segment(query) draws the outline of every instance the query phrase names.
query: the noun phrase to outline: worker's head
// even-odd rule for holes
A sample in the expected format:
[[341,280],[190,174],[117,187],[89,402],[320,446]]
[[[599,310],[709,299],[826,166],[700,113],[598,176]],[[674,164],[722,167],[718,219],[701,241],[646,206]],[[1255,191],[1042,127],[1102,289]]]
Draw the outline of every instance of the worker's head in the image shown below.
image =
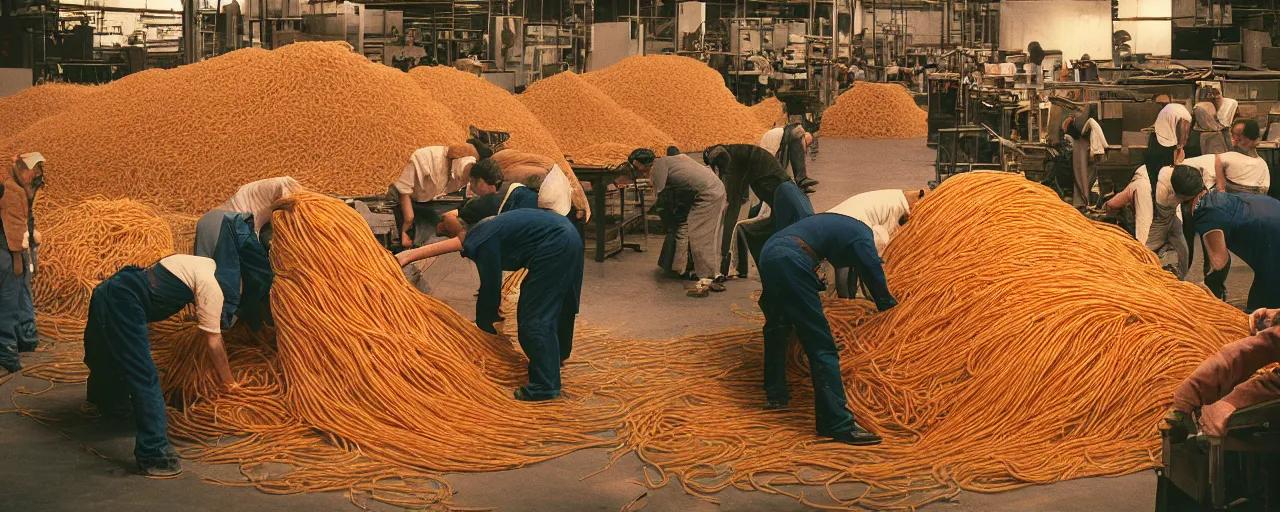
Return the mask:
[[1173,102],[1170,95],[1166,93],[1161,93],[1154,96],[1153,101],[1157,104],[1163,106]]
[[44,168],[43,169],[44,157],[39,153],[33,152],[19,155],[14,158],[14,162],[13,173],[18,184],[33,191],[40,188],[43,184]]
[[503,172],[497,162],[491,159],[487,159],[479,162],[473,166],[470,173],[469,186],[470,190],[474,195],[479,196],[496,193],[502,185],[504,181],[504,177]]
[[1259,125],[1255,119],[1241,119],[1234,122],[1231,129],[1232,141],[1234,146],[1247,151],[1251,151],[1256,148],[1261,138],[1261,130]]
[[668,146],[666,149],[666,156],[674,156],[682,154],[678,147],[674,146]]
[[1172,173],[1170,177],[1170,183],[1179,202],[1185,202],[1192,201],[1200,197],[1206,190],[1200,169],[1186,165],[1175,165]]
[[652,171],[652,166],[656,156],[653,151],[647,148],[638,148],[630,153],[627,159],[627,163],[640,175],[649,175]]
[[490,217],[498,215],[504,198],[496,194],[488,194],[483,196],[472,198],[466,201],[457,211],[457,219],[461,221],[462,228],[467,229]]
[[718,174],[723,172],[731,165],[731,158],[726,148],[722,145],[716,145],[706,149],[703,155],[704,163]]
[[1201,101],[1212,102],[1217,104],[1221,98],[1221,93],[1217,88],[1207,85],[1202,87],[1200,91]]

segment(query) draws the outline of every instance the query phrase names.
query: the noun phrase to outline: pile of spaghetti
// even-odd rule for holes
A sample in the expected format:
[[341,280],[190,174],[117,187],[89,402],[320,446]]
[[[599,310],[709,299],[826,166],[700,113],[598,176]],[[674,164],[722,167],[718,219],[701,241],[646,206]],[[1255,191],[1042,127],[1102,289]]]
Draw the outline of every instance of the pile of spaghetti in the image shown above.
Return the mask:
[[858,82],[839,96],[834,104],[823,113],[819,135],[827,137],[861,139],[900,139],[926,137],[928,130],[928,114],[916,104],[910,92],[900,85]]
[[[825,506],[909,509],[968,490],[990,492],[1081,477],[1128,474],[1159,464],[1157,424],[1176,384],[1217,347],[1246,335],[1247,317],[1203,291],[1162,271],[1152,254],[1118,228],[1085,220],[1046,188],[1013,174],[970,173],[949,180],[919,204],[886,253],[888,282],[900,305],[874,316],[866,302],[831,301],[826,309],[839,345],[850,408],[860,424],[885,437],[884,444],[866,449],[818,441],[814,434],[811,385],[798,347],[792,347],[790,411],[763,411],[761,344],[755,332],[699,335],[662,345],[669,357],[646,356],[638,343],[614,342],[612,350],[640,367],[623,377],[636,395],[628,415],[628,447],[659,471],[648,472],[651,486],[676,478],[690,493],[705,495],[730,486],[787,494],[778,484],[818,485],[820,498],[792,494],[803,502]],[[834,484],[856,482],[869,486],[851,492]]]
[[[183,413],[171,415],[171,434],[194,443],[183,454],[210,462],[238,462],[251,483],[264,491],[281,493],[338,489],[372,493],[372,498],[406,507],[449,500],[449,491],[437,472],[502,470],[520,467],[589,447],[616,446],[620,442],[597,435],[619,424],[623,411],[620,401],[596,393],[607,375],[567,380],[563,400],[540,403],[515,402],[510,392],[526,380],[525,360],[510,340],[485,334],[447,305],[417,291],[405,280],[394,258],[377,244],[361,217],[339,200],[304,192],[281,202],[273,218],[272,268],[277,273],[271,296],[276,332],[257,334],[234,330],[228,334],[229,355],[239,388],[218,389],[194,329],[188,323],[152,336],[157,366],[165,370],[164,385],[170,404],[183,403]],[[293,465],[295,472],[271,475],[259,470],[268,462]],[[238,441],[219,445],[216,440],[235,437]]]

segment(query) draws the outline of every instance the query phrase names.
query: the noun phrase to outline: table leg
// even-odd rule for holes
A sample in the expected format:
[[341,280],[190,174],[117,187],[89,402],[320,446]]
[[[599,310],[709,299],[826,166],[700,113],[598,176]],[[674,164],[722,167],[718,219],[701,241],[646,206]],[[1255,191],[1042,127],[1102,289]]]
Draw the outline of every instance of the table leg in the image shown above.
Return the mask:
[[637,250],[641,252],[647,249],[647,243],[649,236],[649,226],[647,218],[647,211],[644,193],[637,185],[636,190],[638,198],[641,220],[643,227],[644,238],[642,242],[643,248]]
[[603,262],[605,258],[606,230],[605,224],[606,220],[605,209],[606,187],[603,175],[592,178],[593,198],[593,203],[592,207],[596,225],[596,252],[595,261],[599,262]]

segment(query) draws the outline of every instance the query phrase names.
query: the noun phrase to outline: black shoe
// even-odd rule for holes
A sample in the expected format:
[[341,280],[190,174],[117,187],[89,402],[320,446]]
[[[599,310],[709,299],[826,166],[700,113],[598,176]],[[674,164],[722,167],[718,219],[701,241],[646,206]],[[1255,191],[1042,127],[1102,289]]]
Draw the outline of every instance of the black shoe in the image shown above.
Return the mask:
[[855,424],[851,430],[846,432],[826,433],[827,434],[820,433],[821,436],[830,438],[834,441],[856,446],[876,445],[882,443],[882,437],[870,432]]
[[767,410],[778,410],[787,409],[789,405],[789,400],[769,400],[762,409]]
[[712,282],[708,287],[709,290],[713,292],[722,292],[726,291],[726,287],[722,284],[718,282]]
[[19,362],[14,366],[0,365],[0,372],[1,370],[0,376],[19,373],[23,368]]
[[528,392],[526,388],[522,387],[516,389],[513,394],[514,398],[521,401],[530,402],[536,402],[552,400],[560,397],[559,395],[543,398],[534,397]]
[[18,348],[18,353],[30,353],[36,351],[37,345],[32,345],[28,346],[24,346],[20,345]]
[[820,182],[814,179],[805,177],[805,179],[801,181],[799,185],[802,187],[812,187],[818,185]]
[[1173,264],[1167,264],[1162,267],[1162,269],[1176,276],[1178,274],[1176,266]]
[[802,188],[802,192],[807,195],[810,195],[816,192],[814,188],[808,187]]
[[172,478],[180,475],[183,471],[181,465],[176,458],[167,460],[156,460],[150,461],[145,465],[140,461],[138,465],[139,472],[144,476],[155,478]]

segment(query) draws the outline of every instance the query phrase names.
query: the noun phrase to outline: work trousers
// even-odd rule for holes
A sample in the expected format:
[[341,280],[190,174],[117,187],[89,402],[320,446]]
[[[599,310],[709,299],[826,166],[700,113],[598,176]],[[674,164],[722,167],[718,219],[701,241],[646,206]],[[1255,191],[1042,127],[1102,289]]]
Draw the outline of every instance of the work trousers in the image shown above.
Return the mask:
[[785,171],[789,167],[796,184],[802,186],[808,180],[806,163],[807,152],[803,142],[803,137],[796,137],[792,134],[796,125],[788,125],[785,130],[780,148],[776,156],[780,165]]
[[1073,142],[1073,174],[1074,180],[1072,205],[1077,208],[1091,205],[1091,192],[1096,176],[1096,169],[1092,162],[1091,147],[1088,138],[1083,136]]
[[[36,347],[38,342],[31,288],[32,273],[31,269],[34,264],[27,264],[22,258],[14,259],[11,252],[6,249],[0,250],[0,367],[10,371],[18,371],[21,367],[17,353],[33,351]],[[15,264],[22,272],[21,276],[14,275]],[[27,254],[35,254],[33,250]]]
[[1280,398],[1280,374],[1273,370],[1254,376],[1256,371],[1272,363],[1280,362],[1280,327],[1272,327],[1257,334],[1225,345],[1204,361],[1185,379],[1176,387],[1173,396],[1173,409],[1187,413],[1200,409],[1202,427],[1207,434],[1217,436],[1225,435],[1227,421],[1234,410]]
[[816,425],[818,433],[827,434],[851,431],[855,423],[853,415],[848,409],[840,368],[840,358],[821,303],[820,294],[824,288],[815,271],[818,264],[791,236],[772,237],[762,250],[759,266],[763,290],[759,305],[765,316],[764,336],[764,388],[769,401],[785,401],[789,399],[786,374],[786,357],[791,331],[796,332],[808,358],[815,399]]
[[718,271],[721,252],[721,224],[726,204],[726,197],[723,188],[713,188],[699,191],[688,216],[688,237],[689,251],[692,255],[695,273],[701,278],[710,279],[722,273]]
[[583,250],[581,240],[576,236],[561,237],[544,248],[539,257],[529,263],[527,275],[522,282],[517,306],[518,340],[529,361],[529,384],[524,388],[533,398],[544,399],[558,397],[561,389],[560,365],[571,355],[574,326],[579,304],[584,265],[581,255]]
[[137,430],[134,454],[140,468],[172,465],[177,456],[167,438],[167,424],[165,404],[159,376],[152,357],[147,323],[165,319],[177,313],[195,300],[191,289],[158,263],[149,269],[126,267],[98,285],[91,296],[88,320],[84,334],[84,361],[89,370],[87,400],[104,409],[120,407],[129,400]]
[[1175,274],[1180,280],[1184,279],[1189,269],[1190,253],[1189,247],[1182,228],[1182,221],[1176,217],[1177,206],[1166,206],[1155,204],[1153,208],[1154,214],[1146,244],[1147,248],[1155,253],[1159,259],[1162,266],[1169,266],[1173,268]]

